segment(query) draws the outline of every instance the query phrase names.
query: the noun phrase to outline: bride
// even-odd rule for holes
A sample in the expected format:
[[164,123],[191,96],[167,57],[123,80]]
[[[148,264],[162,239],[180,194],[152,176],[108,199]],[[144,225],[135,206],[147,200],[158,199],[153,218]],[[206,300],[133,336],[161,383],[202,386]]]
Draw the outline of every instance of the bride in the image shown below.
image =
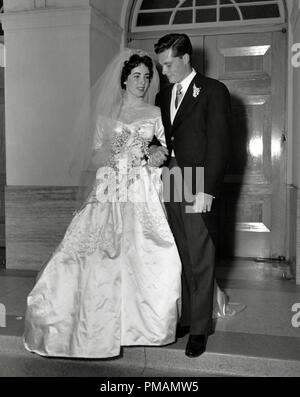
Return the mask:
[[[81,119],[89,122],[89,128],[83,132],[74,164],[83,171],[81,182],[86,194],[81,208],[76,212],[67,229],[63,239],[39,274],[36,284],[28,297],[25,321],[24,343],[27,350],[45,356],[96,358],[107,358],[120,355],[121,346],[146,345],[158,346],[173,343],[176,338],[176,327],[181,307],[181,261],[168,223],[162,201],[161,168],[150,167],[148,146],[154,136],[166,147],[164,133],[159,108],[151,105],[158,90],[159,76],[151,58],[141,50],[123,49],[111,63],[93,89],[90,106],[92,110]],[[226,296],[216,287],[215,316],[219,317],[226,313]]]
[[[158,75],[151,59],[141,51],[133,51],[125,49],[113,61],[94,90],[93,111],[91,116],[94,133],[92,145],[83,151],[92,161],[78,159],[89,173],[96,171],[96,178],[84,203],[72,220],[62,241],[40,273],[38,280],[28,297],[28,304],[25,321],[25,347],[32,352],[49,356],[104,358],[120,355],[120,346],[137,345],[162,345],[174,342],[178,315],[180,308],[181,282],[181,264],[174,240],[167,221],[161,199],[160,169],[148,166],[144,158],[147,154],[147,148],[154,135],[165,145],[164,134],[159,109],[149,104],[158,88]],[[85,171],[85,188],[90,186]]]

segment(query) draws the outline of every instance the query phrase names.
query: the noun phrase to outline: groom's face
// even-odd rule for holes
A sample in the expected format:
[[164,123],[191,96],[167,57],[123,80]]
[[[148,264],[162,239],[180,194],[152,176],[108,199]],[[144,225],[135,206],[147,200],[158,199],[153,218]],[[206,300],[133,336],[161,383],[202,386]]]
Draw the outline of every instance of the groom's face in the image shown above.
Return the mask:
[[159,54],[158,53],[158,58],[159,62],[162,67],[162,72],[168,79],[170,83],[177,83],[182,81],[189,73],[189,57],[187,54],[181,57],[174,57],[172,49],[168,49]]

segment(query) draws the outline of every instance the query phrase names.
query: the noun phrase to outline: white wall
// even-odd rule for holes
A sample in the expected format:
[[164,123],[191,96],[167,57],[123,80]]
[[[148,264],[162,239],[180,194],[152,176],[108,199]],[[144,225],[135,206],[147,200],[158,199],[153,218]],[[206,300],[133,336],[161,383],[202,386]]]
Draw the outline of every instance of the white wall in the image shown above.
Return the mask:
[[127,0],[91,0],[91,4],[96,8],[101,11],[102,14],[113,21],[119,24],[120,24],[120,18],[122,10],[124,3]]
[[[296,186],[300,189],[300,67],[294,68],[293,69],[293,93],[292,97],[293,101],[293,126],[292,124],[294,140],[293,145],[293,173]],[[297,12],[297,18],[295,21],[293,33],[293,43],[300,43],[300,1],[297,0],[298,4],[298,10],[296,5],[294,11]]]
[[288,107],[288,152],[289,176],[291,176],[288,182],[299,189],[289,189],[292,193],[291,198],[290,228],[289,237],[293,244],[291,248],[291,255],[293,271],[296,276],[296,283],[300,286],[300,189],[300,110],[300,67],[293,67],[291,60],[293,55],[291,50],[294,43],[300,43],[300,0],[294,0],[288,3],[289,7],[290,20],[289,31],[289,78]]
[[[44,10],[33,10],[25,12],[12,12],[3,16],[7,62],[6,75],[6,134],[7,186],[29,185],[34,186],[68,186],[75,185],[77,180],[69,175],[69,167],[74,147],[74,121],[89,87],[100,75],[111,58],[119,50],[122,34],[121,28],[108,18],[88,7],[72,8],[69,1],[67,9],[48,8]],[[65,1],[50,0],[46,3],[63,7]],[[8,1],[10,11],[21,3]],[[73,5],[83,4],[87,1],[72,0]],[[26,7],[30,7],[32,2],[21,2]]]
[[107,16],[98,11],[93,13],[93,18],[91,30],[90,46],[91,52],[91,61],[90,65],[91,69],[91,83],[93,84],[105,69],[108,63],[119,50],[121,45],[123,30],[118,24],[114,22]]
[[[88,72],[90,63],[89,32],[89,25],[70,25],[65,26],[26,28],[5,31],[6,61],[6,85],[5,89],[6,117],[6,139],[7,185],[66,185],[73,184],[68,174],[68,160],[72,151],[72,124],[82,98],[82,93],[86,91],[91,79]],[[39,22],[50,25],[53,14],[45,16],[37,16]],[[22,24],[33,22],[23,15]],[[5,20],[4,27],[9,25],[11,21]]]
[[294,43],[300,43],[300,18],[299,14],[300,6],[300,0],[288,0],[287,3],[289,14],[289,31],[288,74],[288,107],[287,111],[288,123],[288,184],[291,184],[299,188],[300,184],[300,126],[299,112],[300,106],[299,96],[300,82],[299,80],[300,68],[296,68],[292,66],[291,57],[292,59],[293,54],[291,50]]
[[[288,60],[287,71],[288,75],[287,84],[287,130],[288,134],[287,147],[287,181],[288,185],[296,185],[295,175],[293,167],[293,139],[294,141],[293,132],[293,105],[293,70],[290,62],[291,54],[290,50],[293,43],[293,33],[291,28],[291,24],[289,22],[288,37]],[[292,0],[288,0],[286,1],[288,16],[288,21],[290,21],[292,12],[293,4]]]
[[286,0],[286,4],[289,16],[291,15],[291,10],[292,12],[293,5],[295,1],[296,0]]

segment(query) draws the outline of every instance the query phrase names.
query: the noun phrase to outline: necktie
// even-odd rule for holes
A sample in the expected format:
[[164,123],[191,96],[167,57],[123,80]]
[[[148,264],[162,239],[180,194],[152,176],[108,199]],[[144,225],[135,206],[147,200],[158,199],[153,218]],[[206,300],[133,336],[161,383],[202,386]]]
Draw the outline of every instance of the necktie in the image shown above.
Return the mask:
[[182,95],[182,87],[180,83],[178,83],[176,89],[175,107],[177,109],[179,103]]

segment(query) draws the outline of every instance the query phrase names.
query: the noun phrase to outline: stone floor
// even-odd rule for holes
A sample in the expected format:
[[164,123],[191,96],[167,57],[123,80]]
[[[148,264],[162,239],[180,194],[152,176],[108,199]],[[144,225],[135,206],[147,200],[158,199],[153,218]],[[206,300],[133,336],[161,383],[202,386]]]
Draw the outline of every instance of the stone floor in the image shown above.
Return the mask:
[[186,338],[180,339],[176,343],[163,347],[135,347],[123,349],[122,356],[112,360],[92,360],[43,358],[28,352],[23,348],[22,337],[27,296],[33,286],[36,275],[35,271],[0,270],[0,313],[6,311],[6,317],[0,316],[0,377],[25,376],[29,377],[56,376],[62,377],[71,376],[101,377],[134,376],[145,377],[174,376],[178,377],[191,376],[195,377],[214,376],[252,376],[267,377],[278,376],[282,377],[293,376],[300,377],[300,319],[292,324],[292,318],[296,313],[292,312],[292,306],[296,303],[300,303],[300,289],[283,266],[247,260],[235,260],[219,262],[217,269],[218,284],[228,293],[231,302],[238,302],[246,305],[246,309],[234,317],[217,320],[215,333],[210,337],[205,354],[195,359],[189,359],[184,354]]

